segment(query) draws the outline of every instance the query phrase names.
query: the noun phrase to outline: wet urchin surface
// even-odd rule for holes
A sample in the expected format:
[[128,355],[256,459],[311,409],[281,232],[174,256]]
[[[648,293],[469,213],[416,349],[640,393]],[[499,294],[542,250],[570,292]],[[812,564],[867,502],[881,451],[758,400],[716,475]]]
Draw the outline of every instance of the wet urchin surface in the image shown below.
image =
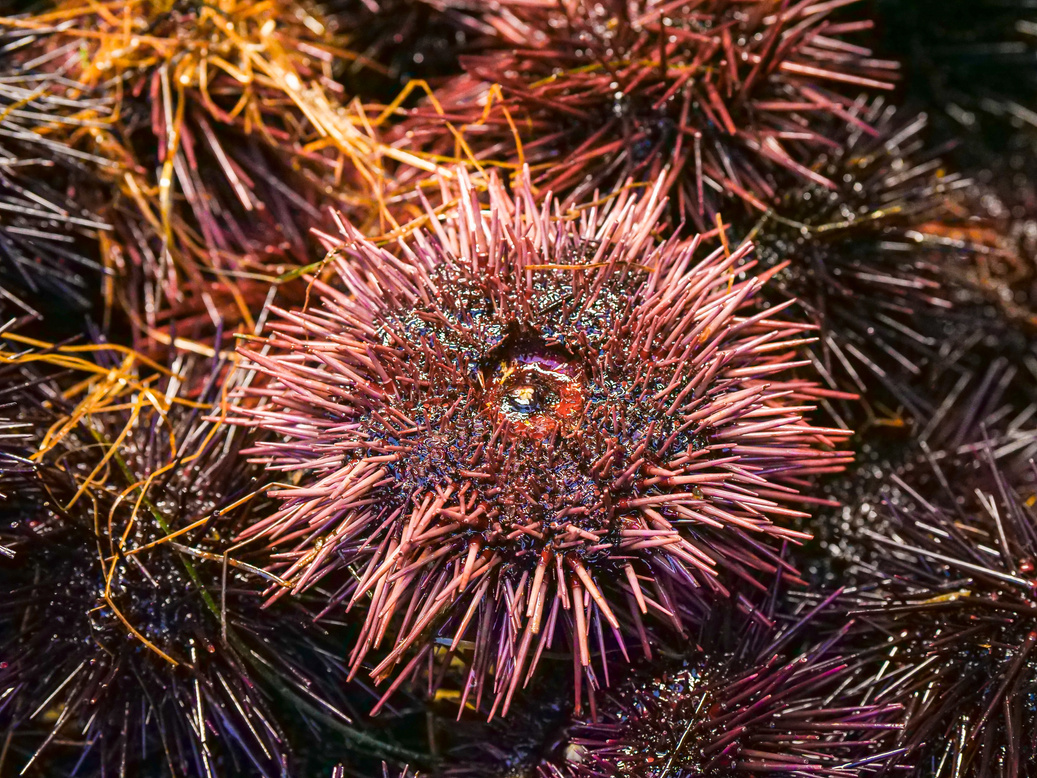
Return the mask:
[[1032,172],[1037,162],[1037,115],[1034,111],[1037,86],[1037,7],[1028,0],[980,0],[943,4],[932,2],[902,3],[877,0],[875,7],[880,29],[879,48],[903,60],[905,72],[903,101],[909,109],[926,111],[940,143],[947,143],[951,150],[947,158],[977,183],[967,191],[961,209],[980,241],[991,246],[989,263],[978,268],[979,281],[1020,329],[1032,337],[1037,317],[1037,255],[1034,250],[1034,224],[1037,207]]
[[821,388],[809,380],[786,377],[808,335],[803,326],[780,319],[780,305],[758,313],[748,305],[762,284],[743,263],[750,247],[698,257],[697,242],[656,242],[650,233],[664,202],[626,190],[601,207],[552,217],[553,204],[535,205],[527,185],[511,196],[494,181],[484,207],[472,185],[462,178],[456,210],[390,252],[368,243],[349,227],[329,258],[339,287],[313,282],[313,306],[303,311],[278,311],[266,338],[242,351],[262,376],[243,397],[234,421],[274,433],[249,452],[290,479],[274,492],[283,506],[244,534],[270,543],[274,571],[299,590],[346,567],[353,573],[338,596],[343,605],[363,604],[367,612],[363,635],[352,654],[355,664],[384,642],[391,647],[373,675],[397,674],[390,690],[425,666],[436,644],[470,667],[461,700],[479,705],[485,685],[501,713],[547,650],[573,652],[586,694],[603,683],[602,651],[625,654],[628,636],[648,646],[647,626],[683,632],[682,600],[699,607],[726,593],[725,579],[763,580],[785,565],[768,542],[803,539],[784,522],[803,515],[799,502],[813,475],[841,470],[849,458],[838,446],[846,431],[813,427],[805,420]]
[[1032,468],[1013,473],[1004,469],[991,445],[970,452],[976,463],[970,478],[949,482],[940,464],[934,464],[934,482],[928,490],[921,484],[902,483],[906,495],[902,505],[885,504],[886,528],[873,534],[874,560],[868,567],[868,581],[847,598],[861,631],[854,640],[882,648],[890,660],[877,700],[893,694],[906,701],[910,715],[903,739],[919,776],[1003,776],[1024,774],[1037,756],[1033,699],[1037,632],[1033,628],[1033,574],[1037,520],[1033,505],[1037,473]]
[[582,1],[564,4],[501,2],[502,25],[509,31],[506,48],[462,59],[466,74],[444,84],[400,126],[400,140],[434,158],[467,155],[533,165],[535,186],[569,196],[569,203],[593,198],[595,190],[606,191],[630,178],[650,182],[665,172],[675,225],[683,222],[701,231],[712,227],[720,210],[763,211],[775,191],[774,170],[811,178],[809,159],[828,144],[817,119],[844,117],[859,92],[891,90],[896,64],[875,59],[853,37],[870,23],[857,19],[845,24],[830,19],[832,4],[717,1],[681,4],[649,0]]
[[895,743],[902,725],[903,710],[897,701],[871,704],[878,665],[864,654],[844,652],[838,631],[826,642],[811,644],[802,633],[811,630],[812,612],[778,621],[776,628],[718,609],[707,621],[694,648],[652,672],[644,671],[607,694],[595,717],[572,722],[565,743],[537,771],[538,778],[595,778],[613,776],[645,778],[712,776],[752,776],[762,772],[781,775],[866,776],[883,774],[899,765],[903,752]]
[[733,778],[767,773],[776,775],[871,776],[902,769],[905,749],[896,744],[904,723],[904,707],[897,701],[871,702],[881,670],[882,652],[850,650],[844,646],[845,628],[831,631],[827,640],[817,641],[817,613],[830,610],[831,600],[795,614],[775,614],[777,584],[757,611],[747,615],[731,601],[714,609],[691,641],[658,654],[651,666],[636,668],[599,697],[597,707],[574,717],[561,689],[537,683],[531,698],[517,702],[513,716],[485,724],[490,735],[467,742],[463,736],[453,738],[436,770],[403,772],[402,777],[487,778],[657,778],[661,776]]
[[16,378],[23,388],[2,412],[19,437],[3,446],[2,482],[8,495],[2,506],[4,552],[0,574],[0,727],[4,734],[3,766],[27,775],[126,775],[154,769],[155,774],[181,776],[251,775],[280,776],[295,768],[287,729],[314,739],[328,723],[339,736],[353,733],[344,669],[330,635],[316,627],[298,601],[264,612],[260,590],[271,578],[246,562],[225,554],[235,523],[247,519],[258,482],[244,458],[236,456],[244,433],[201,419],[213,384],[208,365],[163,380],[117,371],[91,385],[81,405],[68,402],[56,384],[33,373],[36,354],[22,353]]

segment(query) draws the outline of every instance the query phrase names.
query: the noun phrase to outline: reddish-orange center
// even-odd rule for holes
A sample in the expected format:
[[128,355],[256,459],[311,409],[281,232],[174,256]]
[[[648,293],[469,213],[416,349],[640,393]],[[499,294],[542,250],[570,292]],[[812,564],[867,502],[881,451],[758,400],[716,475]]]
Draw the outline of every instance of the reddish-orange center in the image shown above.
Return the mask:
[[571,426],[582,413],[584,405],[584,389],[582,377],[572,364],[552,356],[542,356],[519,353],[508,357],[494,367],[485,381],[487,390],[486,407],[497,419],[504,421],[513,433],[536,438],[543,438],[562,428]]

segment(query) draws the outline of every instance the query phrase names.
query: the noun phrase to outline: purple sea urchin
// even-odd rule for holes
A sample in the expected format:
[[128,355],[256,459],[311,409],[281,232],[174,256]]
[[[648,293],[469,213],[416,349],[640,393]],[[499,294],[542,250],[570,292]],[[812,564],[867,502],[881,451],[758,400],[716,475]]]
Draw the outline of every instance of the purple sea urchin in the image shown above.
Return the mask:
[[806,775],[844,778],[883,774],[897,763],[903,751],[893,746],[903,712],[899,703],[870,703],[872,673],[866,658],[838,653],[839,634],[796,655],[792,638],[810,621],[810,614],[774,634],[761,625],[715,612],[702,631],[702,644],[679,665],[653,676],[645,672],[608,694],[597,719],[578,721],[570,728],[567,748],[554,760],[544,763],[536,774],[542,778],[697,778],[701,776]]
[[833,184],[808,167],[812,155],[832,144],[817,127],[817,116],[834,116],[857,122],[846,113],[859,91],[890,89],[895,64],[872,59],[868,51],[847,41],[845,35],[870,27],[868,22],[837,23],[830,18],[833,10],[857,0],[783,2],[730,0],[667,1],[663,0],[576,0],[555,3],[501,2],[516,18],[508,22],[510,48],[461,61],[468,73],[445,86],[401,128],[408,142],[434,155],[481,158],[533,165],[535,186],[579,201],[631,178],[650,182],[662,174],[677,217],[701,230],[711,228],[719,211],[742,199],[750,211],[763,211],[776,192],[770,171],[789,171],[827,187]]
[[377,247],[349,226],[327,260],[341,287],[313,281],[313,306],[299,311],[276,310],[267,338],[241,351],[269,381],[255,383],[233,413],[236,422],[275,433],[250,451],[261,463],[293,475],[276,493],[283,507],[244,534],[268,541],[276,553],[273,570],[300,591],[339,568],[354,573],[339,598],[368,606],[365,625],[351,656],[354,668],[388,637],[391,651],[372,673],[381,678],[405,663],[392,688],[422,667],[437,643],[468,656],[469,675],[461,699],[481,698],[487,673],[495,667],[494,710],[506,711],[515,689],[532,675],[546,648],[563,633],[592,687],[602,682],[592,669],[592,646],[639,633],[647,649],[643,614],[682,630],[678,602],[723,589],[717,570],[752,580],[783,565],[765,541],[804,537],[781,524],[797,511],[808,476],[842,469],[849,457],[835,447],[848,433],[812,427],[803,418],[823,391],[812,381],[788,377],[808,327],[776,319],[785,304],[760,314],[745,310],[764,282],[745,261],[749,247],[696,259],[697,242],[657,241],[651,236],[663,206],[658,190],[639,198],[629,188],[596,206],[565,213],[553,199],[537,205],[527,179],[512,197],[492,178],[486,207],[462,172],[454,206],[443,219],[430,210],[428,228],[396,242],[395,252]]
[[90,126],[80,115],[105,112],[102,104],[87,99],[67,100],[50,93],[66,88],[67,81],[13,66],[13,55],[3,49],[17,45],[0,37],[0,317],[68,313],[69,309],[83,313],[100,299],[100,248],[97,234],[108,226],[80,204],[75,179],[96,176],[99,160],[47,135],[53,131]]
[[[1016,472],[1004,471],[1000,451],[1017,447],[1009,441],[979,442],[956,454],[930,455],[930,479],[895,479],[902,494],[879,510],[885,528],[872,535],[875,563],[867,570],[866,583],[850,599],[850,607],[859,619],[858,642],[884,651],[889,659],[875,700],[894,695],[908,702],[910,716],[903,740],[921,776],[940,778],[1024,775],[1037,757],[1037,720],[1032,701],[1037,688],[1037,633],[1035,629],[1034,566],[1037,555],[1037,513],[1034,509],[1037,472],[1032,465]],[[1031,432],[1031,448],[1037,436]]]
[[[5,352],[29,387],[7,413],[28,432],[20,461],[32,464],[18,473],[18,491],[0,507],[2,535],[11,553],[0,564],[0,763],[28,775],[139,774],[148,763],[162,763],[162,774],[176,776],[285,775],[292,753],[274,699],[291,700],[295,726],[311,727],[320,718],[335,719],[343,732],[351,732],[341,688],[345,675],[299,603],[267,612],[252,582],[262,572],[229,554],[224,537],[248,516],[258,484],[244,458],[237,456],[245,431],[200,420],[220,389],[204,367],[161,378],[131,368],[132,359],[83,363],[82,383],[69,390],[35,380],[33,359],[50,356],[65,369],[80,362],[74,350],[15,355]],[[200,394],[180,383],[180,377],[192,376]]]
[[[999,469],[1011,480],[1029,471],[1029,464],[1037,455],[1037,434],[1033,420],[1037,397],[1037,359],[1024,357],[1018,359],[994,358],[979,373],[955,364],[956,374],[949,369],[930,401],[934,409],[927,418],[910,425],[885,427],[884,434],[869,434],[858,447],[852,471],[845,476],[827,480],[821,489],[835,509],[819,509],[806,526],[814,533],[814,546],[822,550],[806,570],[813,580],[852,586],[882,574],[862,567],[861,560],[873,555],[875,545],[868,535],[887,535],[892,515],[887,505],[908,506],[921,496],[927,499],[950,493],[949,483],[962,495],[970,494],[977,488],[989,488],[989,480],[983,476],[986,466],[976,453],[988,449],[995,451]],[[952,353],[947,361],[956,362]]]
[[[817,366],[829,385],[860,394],[874,417],[888,416],[903,408],[910,417],[923,420],[932,409],[924,383],[926,367],[940,360],[939,350],[957,323],[953,319],[952,273],[942,260],[960,247],[929,231],[937,221],[951,219],[950,196],[968,183],[942,169],[939,158],[924,145],[925,116],[905,118],[883,99],[856,102],[846,113],[858,121],[847,129],[843,121],[831,121],[826,135],[834,144],[818,153],[810,169],[835,185],[827,187],[811,181],[789,183],[749,233],[764,268],[780,268],[768,290],[779,300],[796,297],[820,332]],[[856,403],[844,416],[859,412]]]

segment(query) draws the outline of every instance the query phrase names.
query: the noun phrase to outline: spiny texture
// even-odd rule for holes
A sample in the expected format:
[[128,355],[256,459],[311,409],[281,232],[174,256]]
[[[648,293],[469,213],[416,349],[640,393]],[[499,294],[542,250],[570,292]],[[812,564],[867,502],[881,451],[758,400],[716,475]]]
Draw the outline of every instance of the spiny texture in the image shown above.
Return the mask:
[[[957,242],[946,241],[933,225],[953,218],[948,197],[968,183],[943,171],[940,161],[924,144],[925,116],[905,118],[883,99],[857,103],[847,113],[858,121],[848,129],[841,123],[830,121],[826,135],[834,144],[818,154],[810,169],[835,185],[829,188],[808,180],[785,188],[749,232],[765,268],[779,268],[770,290],[777,300],[796,297],[821,334],[816,366],[831,387],[861,394],[872,418],[889,418],[902,408],[911,418],[923,418],[932,411],[925,382],[927,365],[941,361],[940,347],[966,325],[957,321],[953,311],[951,252],[965,254]],[[855,403],[839,408],[845,423],[853,424],[862,407]]]
[[235,286],[258,273],[269,281],[309,256],[308,229],[320,222],[322,200],[345,208],[340,186],[351,169],[343,158],[322,146],[304,98],[312,92],[341,90],[330,76],[338,55],[333,34],[319,16],[291,0],[257,3],[240,0],[106,0],[91,4],[62,0],[40,15],[0,20],[25,37],[20,62],[77,80],[59,93],[71,99],[83,93],[111,101],[112,118],[94,123],[79,144],[109,161],[114,171],[93,193],[98,207],[116,230],[105,246],[105,265],[122,280],[109,291],[130,317],[138,343],[153,338],[167,342],[171,336],[166,311],[189,302],[194,310],[208,314],[207,329],[174,333],[186,337],[206,337],[221,321],[253,327],[257,301],[238,293],[224,310],[217,310],[208,285]]
[[[849,606],[861,621],[857,641],[886,651],[889,662],[876,701],[895,695],[909,700],[910,717],[903,739],[920,777],[1024,776],[1037,758],[1037,720],[1032,703],[1037,675],[1037,632],[1034,628],[1034,565],[1037,558],[1037,513],[1034,509],[1037,472],[1032,465],[1015,473],[1003,468],[1001,444],[980,443],[954,456],[932,456],[930,479],[899,480],[903,500],[883,506],[886,530],[873,534],[874,560],[867,583],[851,597]],[[1030,431],[1030,446],[1037,435]]]
[[[993,360],[981,371],[963,373],[953,386],[940,394],[936,409],[926,425],[917,432],[917,440],[927,459],[933,457],[940,461],[942,469],[951,469],[947,476],[951,482],[960,484],[957,473],[978,469],[980,463],[973,454],[984,447],[991,447],[1002,471],[1011,474],[1018,474],[1027,470],[1030,461],[1037,457],[1037,435],[1035,431],[1034,413],[1037,408],[1037,355],[1016,360],[1001,357]],[[936,475],[931,465],[921,471],[930,479]]]
[[817,117],[835,116],[856,123],[846,112],[859,91],[889,89],[894,64],[871,59],[867,50],[853,44],[844,36],[869,27],[867,22],[836,23],[829,17],[833,9],[855,2],[704,0],[680,2],[657,0],[569,0],[557,3],[502,2],[518,20],[508,24],[510,49],[461,60],[467,73],[442,89],[401,128],[408,142],[435,155],[481,158],[534,165],[536,186],[569,196],[573,203],[627,179],[652,180],[664,173],[676,218],[703,229],[713,226],[718,212],[741,200],[744,209],[762,211],[775,194],[772,171],[785,170],[829,188],[834,184],[808,167],[813,155],[832,144],[818,129]]
[[895,703],[870,703],[874,675],[865,657],[839,654],[839,635],[796,653],[792,635],[809,625],[810,617],[793,621],[774,635],[757,624],[715,613],[702,632],[702,643],[680,663],[658,674],[643,673],[607,695],[597,719],[574,722],[564,754],[542,765],[536,775],[546,778],[695,778],[702,776],[748,777],[760,774],[840,778],[886,774],[903,753],[892,745],[901,726],[902,707]]
[[[319,717],[349,728],[340,685],[345,678],[324,639],[298,605],[265,612],[254,581],[267,575],[230,555],[224,538],[249,514],[258,485],[239,451],[244,431],[200,420],[220,387],[193,392],[171,376],[150,379],[131,368],[132,359],[83,363],[78,406],[55,386],[36,379],[33,361],[47,357],[66,369],[79,362],[74,350],[2,355],[16,365],[27,389],[7,415],[25,430],[24,443],[17,491],[0,506],[3,534],[11,554],[0,556],[0,702],[0,769],[36,776],[84,774],[139,775],[146,765],[162,765],[162,774],[177,776],[283,775],[290,768],[291,752],[282,725],[286,720],[275,701],[290,702],[294,725],[310,730]],[[187,370],[195,386],[205,385],[206,368]],[[35,404],[25,398],[38,391]]]
[[607,680],[591,664],[612,634],[621,647],[630,632],[647,644],[643,614],[682,630],[678,602],[725,591],[716,570],[751,580],[782,566],[765,541],[801,538],[782,523],[804,515],[794,507],[809,476],[840,470],[850,457],[834,448],[845,433],[812,427],[803,418],[822,391],[814,382],[789,378],[806,327],[775,319],[783,305],[759,314],[746,309],[763,284],[743,262],[750,248],[697,258],[697,241],[656,243],[651,234],[664,204],[657,198],[661,184],[643,199],[625,191],[596,206],[563,215],[554,199],[536,205],[527,179],[513,198],[493,178],[487,208],[461,173],[455,208],[388,251],[371,244],[349,226],[328,259],[339,286],[314,281],[310,307],[300,311],[277,310],[266,339],[241,351],[269,381],[256,383],[236,410],[236,421],[277,434],[251,450],[259,462],[292,475],[292,482],[275,491],[283,508],[246,531],[247,538],[265,538],[276,552],[274,570],[301,591],[337,569],[353,571],[339,598],[349,605],[365,602],[368,616],[351,657],[356,669],[370,650],[386,643],[391,650],[372,672],[379,679],[405,663],[392,688],[420,669],[440,643],[470,667],[461,700],[480,699],[488,672],[495,671],[493,711],[506,711],[511,697],[562,633],[593,688]]
[[104,113],[104,106],[88,99],[65,99],[49,93],[65,89],[67,81],[15,67],[9,49],[17,44],[0,36],[0,318],[51,315],[57,318],[70,312],[86,312],[100,300],[100,251],[97,234],[107,226],[79,202],[77,180],[96,175],[99,160],[49,136],[54,133],[64,134],[71,127],[82,130],[90,125],[83,115]]

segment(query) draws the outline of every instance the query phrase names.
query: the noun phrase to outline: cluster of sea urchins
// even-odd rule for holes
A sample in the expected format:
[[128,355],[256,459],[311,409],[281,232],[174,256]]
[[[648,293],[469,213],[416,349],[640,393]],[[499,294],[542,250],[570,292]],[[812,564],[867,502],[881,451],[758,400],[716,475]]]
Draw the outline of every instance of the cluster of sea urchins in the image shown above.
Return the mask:
[[[90,385],[79,405],[64,401],[59,371],[37,367],[58,354],[5,354],[7,386],[2,425],[9,438],[0,453],[0,542],[0,728],[4,768],[31,775],[141,774],[147,765],[162,765],[156,774],[203,776],[247,775],[280,776],[294,760],[286,732],[307,720],[334,719],[348,729],[347,699],[340,691],[345,675],[321,633],[297,603],[268,614],[251,579],[269,580],[269,575],[228,553],[227,537],[249,519],[258,484],[244,457],[234,456],[246,436],[243,430],[203,421],[203,408],[221,391],[206,365],[182,366],[181,374],[150,377],[119,359],[106,366],[103,358],[78,375]],[[277,700],[290,700],[299,719],[290,723],[278,714]]]
[[276,552],[276,572],[300,591],[337,570],[351,571],[338,597],[351,606],[362,602],[368,615],[351,657],[355,666],[385,642],[392,648],[372,672],[379,677],[404,662],[401,679],[424,667],[438,643],[467,658],[468,674],[462,699],[481,698],[487,670],[493,668],[494,707],[506,713],[512,694],[534,671],[544,651],[565,639],[593,687],[605,681],[591,665],[612,637],[623,653],[629,632],[649,647],[643,615],[683,633],[684,604],[726,592],[717,570],[750,580],[772,574],[783,564],[766,541],[804,538],[789,528],[805,477],[839,471],[850,458],[837,448],[845,432],[813,427],[804,418],[822,389],[791,374],[809,328],[780,319],[782,306],[754,312],[749,304],[764,283],[744,259],[751,247],[703,255],[698,241],[658,240],[651,233],[663,204],[656,189],[644,198],[622,193],[606,204],[565,215],[552,199],[538,205],[526,180],[510,195],[492,178],[487,208],[462,172],[455,206],[443,219],[399,242],[395,253],[374,245],[346,224],[331,256],[339,288],[315,280],[307,309],[276,312],[267,337],[242,352],[270,382],[253,384],[234,419],[273,432],[250,452],[269,467],[299,475],[277,492],[283,507],[244,534],[264,538]]

